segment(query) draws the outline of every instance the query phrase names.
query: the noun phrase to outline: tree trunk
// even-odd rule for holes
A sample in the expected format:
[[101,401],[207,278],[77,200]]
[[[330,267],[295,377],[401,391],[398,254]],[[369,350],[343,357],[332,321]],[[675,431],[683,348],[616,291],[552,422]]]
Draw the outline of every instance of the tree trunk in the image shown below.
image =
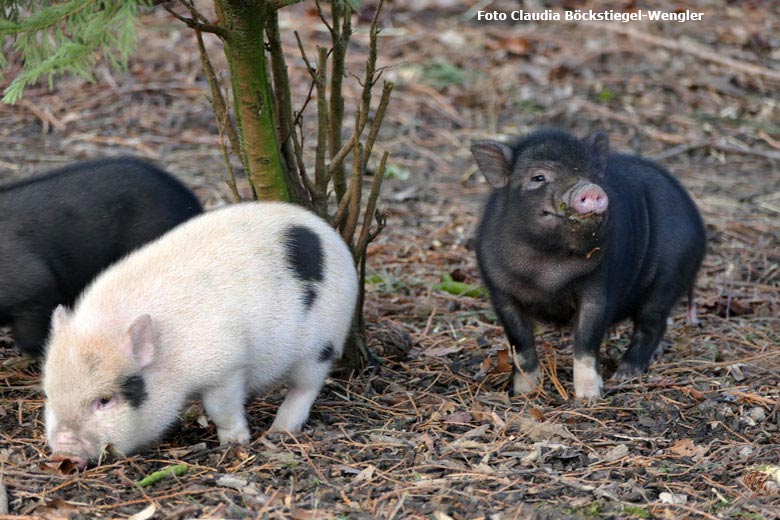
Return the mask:
[[263,200],[289,200],[291,191],[280,155],[279,141],[274,120],[271,89],[267,67],[264,43],[265,30],[271,11],[270,1],[266,0],[243,1],[239,0],[215,0],[215,6],[220,25],[226,29],[228,34],[224,39],[225,54],[230,68],[230,78],[233,93],[236,119],[239,129],[242,161],[256,197]]

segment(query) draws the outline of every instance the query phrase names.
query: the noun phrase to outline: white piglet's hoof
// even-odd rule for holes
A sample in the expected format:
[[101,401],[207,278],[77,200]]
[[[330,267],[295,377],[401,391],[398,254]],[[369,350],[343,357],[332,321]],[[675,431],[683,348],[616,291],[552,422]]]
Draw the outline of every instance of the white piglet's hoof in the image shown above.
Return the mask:
[[251,438],[248,428],[235,427],[231,429],[218,429],[217,431],[220,444],[225,445],[233,443],[242,444],[248,444]]

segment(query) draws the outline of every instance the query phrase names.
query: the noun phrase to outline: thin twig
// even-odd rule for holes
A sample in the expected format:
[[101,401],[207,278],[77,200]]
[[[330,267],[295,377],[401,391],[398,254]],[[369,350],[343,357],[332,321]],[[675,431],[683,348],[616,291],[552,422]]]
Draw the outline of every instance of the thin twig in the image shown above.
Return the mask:
[[[360,202],[362,191],[362,168],[363,146],[359,141],[358,133],[353,133],[353,161],[352,176],[350,184],[350,195],[344,227],[342,231],[342,236],[347,243],[351,245],[354,244],[354,235],[356,230],[359,214]],[[360,110],[357,110],[355,114],[355,125],[358,126],[362,116]]]
[[222,93],[220,84],[209,58],[200,30],[195,30],[196,38],[200,54],[202,68],[211,89],[209,100],[216,118],[223,158],[229,175],[225,180],[236,202],[240,202],[240,196],[237,189],[234,170],[230,162],[224,139],[226,135],[230,143],[233,153],[240,157],[241,151],[238,133],[230,117],[229,107]]
[[367,168],[367,163],[371,153],[380,128],[382,124],[394,85],[392,82],[385,82],[381,98],[374,117],[368,136],[366,140],[364,161],[363,168]]
[[288,6],[293,5],[304,0],[272,0],[271,8],[275,11]]
[[222,26],[201,22],[194,19],[185,17],[177,13],[166,3],[162,7],[173,16],[184,23],[191,28],[203,32],[215,34],[224,40],[230,38],[230,32]]
[[378,167],[374,174],[370,193],[366,204],[361,232],[358,240],[355,246],[354,253],[357,259],[362,258],[365,254],[368,243],[377,235],[371,235],[372,217],[375,212],[377,202],[385,172],[389,152],[385,151],[382,156]]
[[327,49],[318,47],[318,64],[316,74],[317,102],[317,139],[315,155],[315,170],[314,175],[315,181],[314,206],[315,210],[321,217],[326,218],[327,214],[327,188],[330,178],[326,163],[327,146],[328,140],[329,119],[326,89],[327,59]]
[[[351,18],[351,9],[348,2],[338,3],[332,1],[331,6],[333,21],[333,26],[330,30],[332,43],[332,56],[330,86],[329,123],[329,152],[331,159],[342,147],[341,131],[344,121],[344,100],[342,90],[345,71],[345,60],[347,47],[352,33]],[[333,180],[333,184],[337,202],[341,201],[347,189],[347,183],[343,163],[328,171]],[[318,2],[319,15],[324,19]]]
[[312,203],[310,195],[301,178],[300,164],[297,160],[296,153],[293,145],[295,130],[288,70],[282,46],[278,16],[277,11],[272,11],[269,15],[266,27],[266,32],[268,36],[268,45],[270,53],[274,96],[276,101],[278,133],[280,137],[280,151],[286,166],[285,173],[288,177],[288,183],[292,190],[293,199],[310,208]]

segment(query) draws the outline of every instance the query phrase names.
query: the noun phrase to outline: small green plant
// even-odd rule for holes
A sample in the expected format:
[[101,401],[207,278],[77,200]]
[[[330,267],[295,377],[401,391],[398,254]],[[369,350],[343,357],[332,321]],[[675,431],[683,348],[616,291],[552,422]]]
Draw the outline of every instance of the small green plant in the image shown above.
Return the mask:
[[477,298],[488,298],[488,293],[484,287],[477,285],[467,284],[463,282],[454,281],[451,275],[445,272],[441,276],[441,283],[437,284],[434,289],[446,292],[458,296],[465,296]]
[[366,283],[372,285],[374,291],[381,293],[395,292],[396,293],[401,292],[407,288],[407,283],[396,275],[385,268],[381,268],[378,270],[370,269],[369,267],[366,277]]
[[637,506],[624,506],[624,512],[630,515],[640,518],[647,519],[651,517],[651,514],[644,508]]
[[451,85],[462,85],[466,80],[466,73],[464,69],[454,64],[444,60],[436,60],[423,68],[422,73],[422,81],[427,84],[437,89],[442,89]]
[[594,502],[584,508],[583,512],[585,516],[593,517],[597,517],[601,514],[600,507],[600,503]]
[[412,175],[411,171],[396,164],[387,164],[385,172],[385,178],[402,180],[406,180],[410,179]]
[[605,87],[598,93],[597,98],[599,102],[605,103],[610,101],[616,98],[616,94],[611,91]]
[[173,475],[180,476],[187,472],[189,468],[184,464],[179,464],[177,465],[173,465],[152,473],[137,483],[141,487],[148,487]]

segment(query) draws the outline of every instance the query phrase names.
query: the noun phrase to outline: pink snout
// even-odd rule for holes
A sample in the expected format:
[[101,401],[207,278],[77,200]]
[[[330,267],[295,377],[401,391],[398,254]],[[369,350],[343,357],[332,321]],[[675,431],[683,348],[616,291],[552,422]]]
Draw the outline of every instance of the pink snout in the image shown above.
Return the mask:
[[55,452],[52,456],[51,460],[57,462],[63,463],[68,460],[75,466],[78,471],[83,471],[87,466],[87,460],[79,456],[70,453],[64,452]]
[[64,431],[56,434],[52,444],[53,454],[52,460],[60,460],[69,459],[77,466],[80,471],[87,467],[87,459],[81,456],[84,451],[83,445],[72,432]]
[[602,188],[595,184],[590,183],[586,183],[574,189],[571,194],[570,201],[570,205],[578,214],[583,215],[594,213],[595,214],[602,214],[608,209],[608,199],[607,195]]

